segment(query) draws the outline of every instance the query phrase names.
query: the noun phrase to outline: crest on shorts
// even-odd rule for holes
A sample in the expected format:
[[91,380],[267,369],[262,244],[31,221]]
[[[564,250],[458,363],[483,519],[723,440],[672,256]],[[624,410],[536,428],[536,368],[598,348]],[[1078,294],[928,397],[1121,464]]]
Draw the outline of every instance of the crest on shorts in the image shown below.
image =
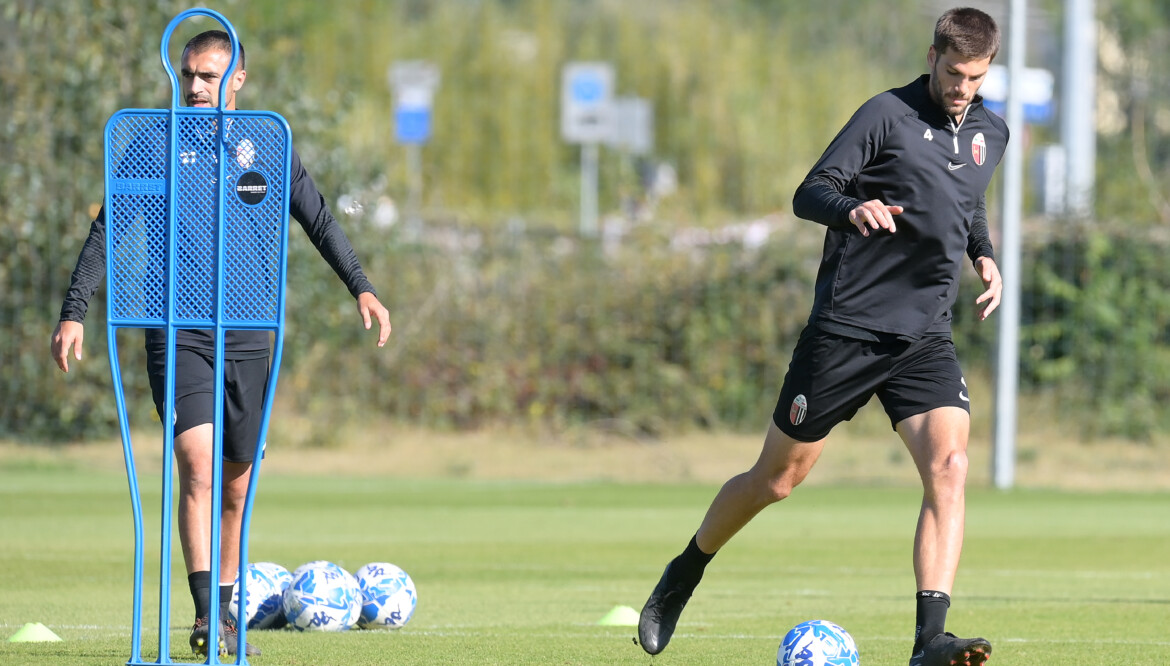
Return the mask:
[[808,403],[806,398],[802,393],[793,399],[790,410],[790,422],[794,425],[798,425],[802,423],[807,414]]
[[977,165],[982,166],[986,160],[987,144],[983,133],[979,132],[973,138],[971,147],[973,159]]

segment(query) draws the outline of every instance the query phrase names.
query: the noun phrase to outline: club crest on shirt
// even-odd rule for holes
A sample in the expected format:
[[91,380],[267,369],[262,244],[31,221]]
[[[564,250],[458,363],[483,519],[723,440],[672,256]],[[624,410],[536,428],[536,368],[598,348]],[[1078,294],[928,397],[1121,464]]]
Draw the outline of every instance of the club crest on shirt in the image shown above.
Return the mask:
[[971,147],[973,159],[976,165],[982,166],[986,160],[987,146],[984,135],[980,132],[974,136]]
[[795,397],[791,405],[790,412],[790,422],[794,425],[798,425],[802,423],[807,414],[807,409],[808,405],[806,397],[802,394]]

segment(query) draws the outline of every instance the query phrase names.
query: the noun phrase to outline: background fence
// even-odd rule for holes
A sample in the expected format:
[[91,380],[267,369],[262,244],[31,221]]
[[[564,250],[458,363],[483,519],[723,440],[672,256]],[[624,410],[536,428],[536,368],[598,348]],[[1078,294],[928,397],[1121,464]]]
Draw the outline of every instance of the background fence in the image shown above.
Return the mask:
[[[773,405],[795,337],[807,316],[823,231],[788,212],[793,190],[832,136],[864,98],[920,74],[933,22],[944,6],[934,2],[647,2],[503,0],[321,3],[207,2],[232,20],[248,50],[248,81],[240,105],[275,110],[289,119],[299,151],[355,246],[396,325],[390,345],[379,352],[357,322],[352,301],[294,223],[290,255],[288,324],[280,401],[312,423],[311,440],[328,443],[338,424],[374,412],[434,427],[469,428],[501,423],[566,423],[606,420],[648,435],[695,427],[756,429]],[[0,100],[0,293],[0,436],[28,441],[80,440],[114,435],[116,424],[104,339],[104,289],[90,305],[84,361],[63,377],[49,359],[48,342],[71,271],[101,196],[101,128],[118,108],[166,106],[171,92],[156,54],[162,29],[187,4],[0,0]],[[1100,39],[1097,214],[1092,219],[1066,219],[1040,213],[1039,177],[1029,177],[1023,253],[1022,428],[1063,427],[1085,435],[1152,439],[1170,430],[1167,283],[1170,165],[1170,89],[1159,76],[1170,64],[1170,8],[1139,0],[1098,0]],[[601,184],[603,232],[596,240],[576,235],[578,155],[557,137],[560,67],[570,59],[613,62],[619,93],[642,95],[654,104],[656,151],[641,159],[604,149]],[[409,183],[390,125],[389,65],[401,59],[431,59],[444,77],[434,107],[434,138],[423,150],[422,232],[408,234],[401,221]],[[972,383],[990,387],[996,328],[971,316],[977,284],[970,272],[956,314],[956,340]],[[1030,15],[1029,65],[1059,69],[1061,2],[1035,0]],[[1030,163],[1058,134],[1056,125],[1036,125],[1022,138]],[[141,368],[141,337],[125,333],[123,367]],[[144,373],[127,371],[127,389],[149,400]],[[1006,22],[1006,3],[980,3]]]

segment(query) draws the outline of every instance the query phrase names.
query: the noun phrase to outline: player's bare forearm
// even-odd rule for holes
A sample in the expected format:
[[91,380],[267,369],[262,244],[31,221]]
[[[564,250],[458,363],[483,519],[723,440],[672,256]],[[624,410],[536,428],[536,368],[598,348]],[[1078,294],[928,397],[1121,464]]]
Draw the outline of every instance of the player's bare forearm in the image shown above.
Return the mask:
[[985,291],[976,299],[976,307],[980,320],[984,320],[997,308],[1001,301],[1003,285],[1000,273],[994,260],[988,257],[979,257],[974,261],[975,268],[983,283]]
[[363,320],[364,327],[368,330],[372,327],[373,322],[376,318],[379,325],[378,347],[384,346],[391,333],[391,325],[387,308],[384,307],[372,292],[362,292],[357,299],[357,306]]

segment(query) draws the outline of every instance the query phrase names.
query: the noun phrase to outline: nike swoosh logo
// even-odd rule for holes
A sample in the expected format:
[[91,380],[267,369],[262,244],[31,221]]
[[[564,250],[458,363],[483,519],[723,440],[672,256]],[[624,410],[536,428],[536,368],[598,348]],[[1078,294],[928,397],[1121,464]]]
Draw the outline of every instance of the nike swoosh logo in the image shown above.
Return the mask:
[[959,396],[960,400],[964,401],[965,402],[969,402],[969,397],[964,393],[966,392],[960,391]]
[[961,163],[957,164],[949,162],[947,167],[949,171],[954,171],[966,166],[966,163]]

